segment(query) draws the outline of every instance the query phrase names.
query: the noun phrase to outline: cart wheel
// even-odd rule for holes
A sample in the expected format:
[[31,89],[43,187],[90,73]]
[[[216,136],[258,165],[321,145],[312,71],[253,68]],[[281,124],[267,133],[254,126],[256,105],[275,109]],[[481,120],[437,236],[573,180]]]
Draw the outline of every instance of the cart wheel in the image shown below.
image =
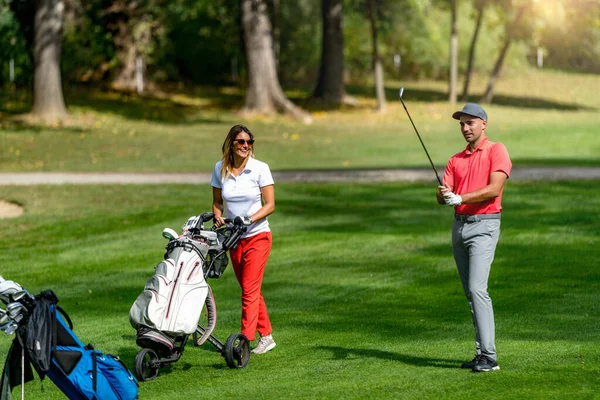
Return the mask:
[[135,363],[135,372],[138,380],[143,381],[148,381],[154,379],[158,376],[159,366],[154,363],[155,360],[158,360],[158,356],[156,352],[151,349],[145,348],[140,351],[136,356]]
[[250,357],[250,345],[248,340],[245,335],[239,333],[230,335],[226,341],[224,355],[227,365],[231,368],[244,368],[248,364]]

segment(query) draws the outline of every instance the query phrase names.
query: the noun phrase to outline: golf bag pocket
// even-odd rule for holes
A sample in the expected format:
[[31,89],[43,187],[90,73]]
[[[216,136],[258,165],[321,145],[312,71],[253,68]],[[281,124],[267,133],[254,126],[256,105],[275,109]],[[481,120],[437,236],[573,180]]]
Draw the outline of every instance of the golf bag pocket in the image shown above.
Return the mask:
[[[111,354],[107,354],[95,353],[97,370],[101,372],[108,382],[111,388],[118,394],[119,398],[123,400],[130,399],[137,399],[138,391],[138,385],[135,378],[119,358]],[[102,399],[104,398],[98,395],[98,399]]]
[[[74,355],[78,351],[67,350],[58,346],[55,358],[57,362],[50,370],[48,375],[53,381],[70,399],[109,400],[133,400],[138,398],[138,384],[136,379],[118,358],[109,354],[105,355],[96,350],[81,348],[78,355]],[[69,359],[61,359],[66,355]],[[65,365],[69,367],[63,369]]]
[[75,335],[71,328],[64,320],[61,315],[56,313],[56,344],[53,348],[51,365],[47,375],[69,399],[110,400],[133,400],[138,398],[138,384],[136,379],[123,363],[116,357],[93,349],[90,345],[84,346],[80,339]]

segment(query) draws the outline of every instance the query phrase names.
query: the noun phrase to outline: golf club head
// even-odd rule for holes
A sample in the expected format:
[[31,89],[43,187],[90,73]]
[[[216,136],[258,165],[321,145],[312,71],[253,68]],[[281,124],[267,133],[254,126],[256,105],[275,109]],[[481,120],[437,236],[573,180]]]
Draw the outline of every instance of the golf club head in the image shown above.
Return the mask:
[[399,91],[399,98],[402,99],[404,89],[402,86]]
[[12,281],[8,280],[3,280],[5,281],[0,282],[0,300],[1,300],[5,303],[11,302],[10,301],[9,296],[13,294],[22,290],[23,290],[21,286],[18,284]]
[[22,314],[23,311],[27,311],[25,307],[21,304],[16,302],[15,303],[11,303],[7,306],[7,310],[6,311],[8,315],[8,317],[14,320],[16,320],[18,316]]
[[14,333],[18,328],[18,324],[11,322],[9,326],[5,329],[3,329],[6,335],[10,335]]
[[11,319],[7,319],[7,320],[1,323],[0,325],[0,329],[1,331],[5,331],[8,327],[12,325],[17,325]]
[[162,236],[167,239],[169,240],[173,240],[177,238],[178,236],[176,232],[173,229],[169,228],[165,228],[162,233]]
[[25,290],[24,289],[9,295],[11,302],[19,302],[27,296],[30,294]]
[[0,309],[0,324],[1,324],[5,323],[8,319],[8,316],[5,310]]

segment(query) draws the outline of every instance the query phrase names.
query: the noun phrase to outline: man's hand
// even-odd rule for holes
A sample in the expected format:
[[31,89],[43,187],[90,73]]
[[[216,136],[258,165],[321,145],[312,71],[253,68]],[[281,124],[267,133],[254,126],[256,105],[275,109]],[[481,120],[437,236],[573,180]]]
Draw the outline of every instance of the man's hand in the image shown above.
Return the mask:
[[443,194],[443,195],[445,203],[450,206],[457,206],[461,204],[462,204],[462,197],[452,192],[447,192]]

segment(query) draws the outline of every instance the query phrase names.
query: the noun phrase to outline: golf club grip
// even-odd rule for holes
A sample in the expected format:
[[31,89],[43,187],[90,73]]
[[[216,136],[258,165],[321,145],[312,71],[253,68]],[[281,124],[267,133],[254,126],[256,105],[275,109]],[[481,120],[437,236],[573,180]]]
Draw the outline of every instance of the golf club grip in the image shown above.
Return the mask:
[[232,232],[231,236],[228,237],[223,244],[223,249],[227,250],[231,248],[237,241],[239,238],[243,233],[240,228],[236,229],[234,228],[233,232]]
[[200,215],[200,220],[201,218],[202,222],[206,222],[213,219],[214,217],[214,213],[212,212],[207,212]]

